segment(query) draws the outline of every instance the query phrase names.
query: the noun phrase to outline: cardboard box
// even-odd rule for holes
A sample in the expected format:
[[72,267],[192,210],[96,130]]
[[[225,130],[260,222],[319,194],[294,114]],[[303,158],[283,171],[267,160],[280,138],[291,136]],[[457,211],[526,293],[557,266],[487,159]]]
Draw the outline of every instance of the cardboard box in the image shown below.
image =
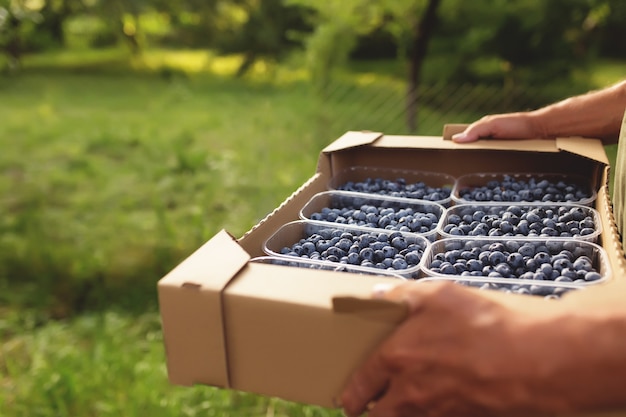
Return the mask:
[[594,205],[600,214],[603,226],[599,242],[607,251],[613,278],[603,285],[609,285],[626,271],[623,252],[612,213],[608,189],[608,161],[600,140],[580,138],[559,138],[555,140],[486,140],[460,145],[446,139],[457,126],[448,126],[443,137],[385,135],[373,132],[348,132],[325,148],[320,154],[317,172],[276,209],[239,239],[222,230],[158,282],[158,290],[170,382],[179,385],[204,384],[283,398],[287,400],[330,407],[354,369],[396,326],[407,314],[402,305],[368,298],[375,283],[386,282],[393,278],[329,271],[323,271],[249,262],[252,257],[263,256],[263,242],[283,224],[298,219],[300,209],[316,193],[327,190],[334,173],[358,165],[443,172],[457,177],[472,172],[558,172],[588,177],[598,193]]

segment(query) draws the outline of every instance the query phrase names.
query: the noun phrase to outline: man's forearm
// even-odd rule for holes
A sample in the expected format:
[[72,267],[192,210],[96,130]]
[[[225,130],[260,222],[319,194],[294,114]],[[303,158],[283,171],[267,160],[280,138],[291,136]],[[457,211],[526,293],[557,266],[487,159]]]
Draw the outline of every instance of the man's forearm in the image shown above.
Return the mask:
[[542,133],[544,137],[572,136],[584,136],[602,139],[606,143],[616,143],[619,134],[622,118],[626,109],[626,80],[605,89],[591,92],[583,95],[572,97],[537,110],[528,113],[536,127],[537,131]]

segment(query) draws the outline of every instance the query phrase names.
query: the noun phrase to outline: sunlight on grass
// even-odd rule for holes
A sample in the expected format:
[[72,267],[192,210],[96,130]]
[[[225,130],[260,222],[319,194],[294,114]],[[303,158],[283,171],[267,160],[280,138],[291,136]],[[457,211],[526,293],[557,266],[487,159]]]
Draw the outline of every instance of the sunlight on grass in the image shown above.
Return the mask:
[[388,87],[400,88],[405,89],[406,81],[390,75],[378,73],[371,72],[367,72],[355,74],[346,71],[342,76],[342,78],[347,80],[349,79],[353,81],[357,86],[366,86],[378,83],[383,84]]
[[25,68],[62,68],[67,69],[84,67],[88,67],[97,64],[102,67],[110,66],[114,63],[119,64],[127,61],[132,57],[129,51],[123,48],[109,48],[107,49],[69,50],[51,51],[35,54],[25,55],[23,58],[23,64]]
[[130,65],[135,69],[147,69],[151,71],[157,71],[166,68],[174,69],[188,73],[198,73],[210,70],[210,62],[221,59],[214,56],[214,54],[208,51],[196,50],[177,50],[173,51],[159,50],[150,50],[143,53],[141,56],[133,58]]
[[[133,57],[125,48],[91,49],[92,50],[67,50],[50,52],[34,55],[29,55],[24,58],[24,68],[29,69],[44,69],[92,70],[96,72],[118,71],[123,70],[128,72],[160,74],[164,76],[183,75],[213,75],[223,77],[233,77],[236,73],[243,60],[242,54],[218,55],[209,50],[192,50],[146,49],[139,55]],[[301,65],[280,65],[273,61],[264,60],[260,58],[253,65],[246,74],[245,79],[249,81],[271,82],[277,85],[285,85],[308,80],[310,76],[307,69]]]

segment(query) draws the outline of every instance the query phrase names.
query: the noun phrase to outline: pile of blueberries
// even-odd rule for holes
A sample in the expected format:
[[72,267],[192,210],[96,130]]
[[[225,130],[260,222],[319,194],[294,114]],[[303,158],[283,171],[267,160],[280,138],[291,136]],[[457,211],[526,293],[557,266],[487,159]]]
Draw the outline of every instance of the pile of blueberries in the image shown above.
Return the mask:
[[445,218],[442,231],[453,236],[507,236],[530,237],[554,237],[577,238],[593,235],[598,230],[592,209],[578,205],[544,206],[529,206],[521,205],[499,206],[485,206],[459,205],[450,210]]
[[411,183],[407,183],[406,179],[401,177],[394,180],[385,179],[378,177],[370,177],[360,181],[348,181],[336,188],[340,190],[350,191],[384,195],[390,196],[425,200],[430,201],[443,201],[450,197],[452,190],[452,186],[447,186],[437,187],[428,185],[422,181]]
[[435,230],[440,220],[444,208],[435,205],[411,206],[407,204],[385,205],[363,204],[359,205],[347,204],[332,204],[331,207],[324,207],[318,212],[313,213],[308,217],[312,220],[351,225],[362,227],[379,228],[389,230],[424,234]]
[[418,236],[408,237],[399,232],[374,232],[352,231],[336,228],[318,228],[313,233],[309,233],[292,245],[281,248],[280,254],[308,259],[334,262],[349,265],[393,271],[400,271],[414,268],[420,264],[424,251],[428,244],[426,240]]
[[493,180],[489,181],[483,186],[466,186],[459,188],[458,194],[458,198],[467,201],[491,201],[514,202],[579,202],[591,197],[589,191],[578,184],[561,180],[557,181],[551,181],[547,179],[542,179],[538,177],[531,177],[526,180],[522,178],[517,178],[511,175],[504,175],[502,180]]
[[568,292],[575,290],[575,288],[572,288],[560,286],[538,285],[516,283],[484,282],[479,281],[475,282],[466,280],[456,280],[455,283],[467,286],[475,287],[481,290],[496,290],[501,292],[527,295],[542,296],[547,299],[559,299],[563,295]]
[[[326,270],[338,272],[349,272],[364,275],[376,275],[380,276],[380,272],[376,269],[372,269],[368,270],[364,268],[357,270],[346,264],[340,263],[328,263],[302,259],[289,260],[285,258],[275,257],[269,257],[267,261],[275,265],[289,266],[292,267],[305,268],[319,270]],[[394,273],[390,271],[389,276],[401,279],[405,279],[402,275]],[[261,262],[260,258],[256,260],[252,260],[252,262]]]
[[601,279],[601,275],[595,268],[593,262],[593,246],[585,242],[565,240],[546,240],[528,241],[518,240],[492,241],[449,239],[440,244],[443,250],[439,250],[433,245],[433,254],[425,267],[435,274],[456,275],[471,277],[508,278],[538,282],[569,283],[579,284],[592,282]]

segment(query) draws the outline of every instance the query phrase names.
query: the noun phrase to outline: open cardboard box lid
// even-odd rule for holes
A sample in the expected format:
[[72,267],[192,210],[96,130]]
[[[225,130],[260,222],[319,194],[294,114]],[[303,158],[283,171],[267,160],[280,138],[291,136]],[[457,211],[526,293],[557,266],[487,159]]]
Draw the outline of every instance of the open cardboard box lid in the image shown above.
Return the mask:
[[369,299],[374,284],[394,282],[393,278],[297,268],[249,262],[251,258],[263,255],[263,242],[282,225],[298,218],[299,211],[314,194],[325,190],[333,175],[346,167],[364,165],[445,172],[457,176],[464,173],[490,171],[511,172],[517,171],[544,172],[548,166],[551,172],[581,173],[589,177],[598,191],[595,207],[600,212],[603,222],[601,240],[608,254],[614,276],[624,276],[624,255],[612,214],[608,188],[608,161],[601,142],[593,139],[567,138],[511,141],[483,140],[470,144],[457,144],[443,137],[385,135],[375,132],[348,132],[321,151],[316,172],[276,209],[238,239],[222,230],[159,281],[158,290],[170,382],[181,385],[203,384],[244,391],[327,407],[334,407],[333,398],[338,395],[353,370],[407,316],[404,305]]

